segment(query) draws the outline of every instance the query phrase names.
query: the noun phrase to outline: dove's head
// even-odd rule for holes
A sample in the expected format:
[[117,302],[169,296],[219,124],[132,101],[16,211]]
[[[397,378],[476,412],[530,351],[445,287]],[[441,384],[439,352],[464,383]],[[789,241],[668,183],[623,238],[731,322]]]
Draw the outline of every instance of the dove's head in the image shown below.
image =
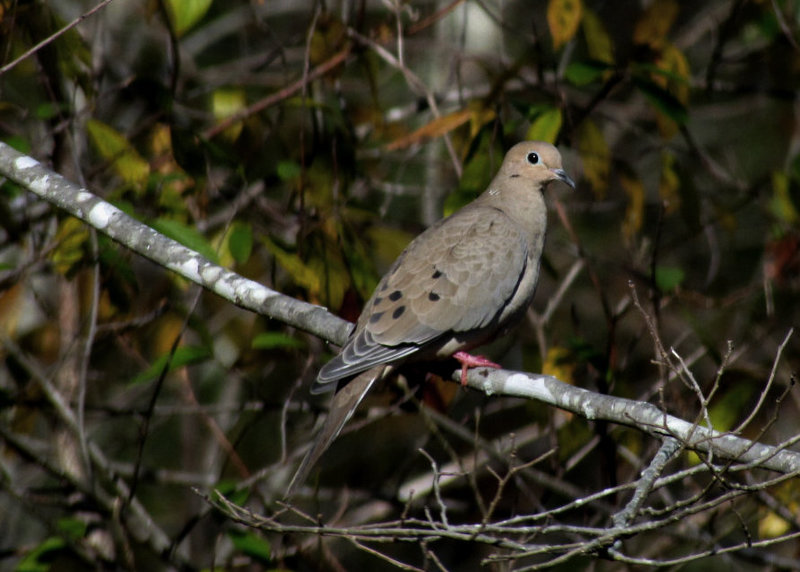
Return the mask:
[[575,189],[575,183],[567,174],[562,167],[561,156],[557,148],[547,142],[533,141],[525,141],[517,144],[508,151],[501,167],[500,174],[511,179],[521,178],[525,181],[544,186],[553,181],[561,181]]

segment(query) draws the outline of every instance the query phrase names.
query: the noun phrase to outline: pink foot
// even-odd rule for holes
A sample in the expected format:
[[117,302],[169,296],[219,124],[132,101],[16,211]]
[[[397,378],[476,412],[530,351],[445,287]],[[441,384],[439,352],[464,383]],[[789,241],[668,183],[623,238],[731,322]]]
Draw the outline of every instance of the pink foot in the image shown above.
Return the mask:
[[501,369],[500,365],[493,362],[482,356],[475,356],[463,351],[458,351],[451,356],[462,364],[461,377],[461,382],[462,386],[466,386],[466,377],[468,368],[473,367],[487,367]]

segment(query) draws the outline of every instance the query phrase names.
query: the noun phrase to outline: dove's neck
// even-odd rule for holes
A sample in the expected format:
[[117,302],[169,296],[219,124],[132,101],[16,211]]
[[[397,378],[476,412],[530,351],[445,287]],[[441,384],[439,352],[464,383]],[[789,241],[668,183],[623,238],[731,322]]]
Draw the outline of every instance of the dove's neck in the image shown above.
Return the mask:
[[532,254],[540,253],[543,245],[547,221],[547,212],[542,185],[520,178],[509,178],[501,182],[496,178],[478,200],[486,205],[499,209],[517,223],[528,235]]

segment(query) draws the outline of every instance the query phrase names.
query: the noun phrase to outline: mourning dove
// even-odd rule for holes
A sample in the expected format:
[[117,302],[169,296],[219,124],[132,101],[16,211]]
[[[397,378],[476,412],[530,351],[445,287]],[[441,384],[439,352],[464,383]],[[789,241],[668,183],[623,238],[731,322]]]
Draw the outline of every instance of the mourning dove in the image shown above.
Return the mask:
[[410,243],[393,264],[365,305],[352,334],[340,353],[321,368],[311,393],[321,393],[339,386],[322,429],[289,486],[287,496],[305,479],[309,470],[336,437],[374,382],[385,376],[403,362],[454,357],[462,363],[462,383],[465,383],[467,367],[479,366],[500,367],[483,358],[470,356],[466,351],[490,340],[516,324],[524,314],[534,295],[545,237],[547,215],[543,192],[551,181],[561,181],[574,188],[576,183],[563,171],[560,153],[554,146],[543,142],[521,142],[510,149],[488,189],[474,201],[426,230]]

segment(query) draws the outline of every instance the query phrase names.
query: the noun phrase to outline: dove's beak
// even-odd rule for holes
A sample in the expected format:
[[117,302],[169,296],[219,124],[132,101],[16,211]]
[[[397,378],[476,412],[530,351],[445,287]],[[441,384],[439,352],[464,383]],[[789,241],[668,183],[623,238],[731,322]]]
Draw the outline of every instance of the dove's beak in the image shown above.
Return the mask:
[[564,170],[559,168],[560,169],[551,169],[551,171],[555,176],[556,179],[561,181],[568,185],[574,189],[576,188],[576,183]]

